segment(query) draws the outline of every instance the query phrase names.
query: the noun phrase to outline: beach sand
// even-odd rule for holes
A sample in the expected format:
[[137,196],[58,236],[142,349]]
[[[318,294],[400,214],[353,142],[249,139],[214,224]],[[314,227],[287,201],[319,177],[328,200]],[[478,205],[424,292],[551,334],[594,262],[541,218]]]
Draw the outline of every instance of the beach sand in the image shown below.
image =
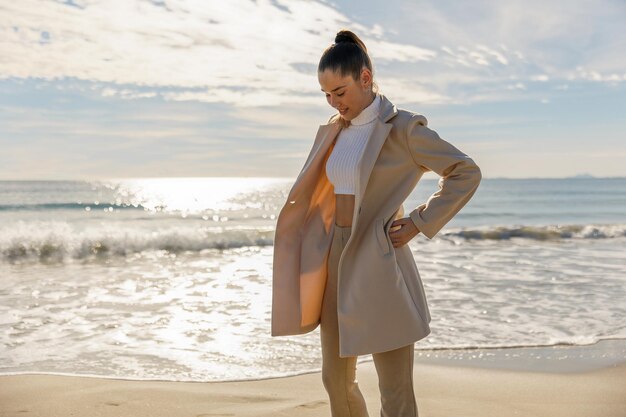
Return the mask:
[[[510,416],[583,417],[626,417],[626,361],[616,361],[614,356],[598,353],[607,351],[623,355],[624,341],[608,341],[587,347],[529,348],[463,351],[464,358],[452,351],[434,351],[433,355],[422,352],[416,356],[414,371],[415,390],[420,417],[506,417]],[[0,376],[0,416],[41,416],[50,417],[87,416],[145,417],[274,416],[330,416],[329,404],[319,372],[295,376],[251,381],[225,382],[185,382],[137,381],[103,378],[31,374]],[[380,411],[378,381],[373,361],[357,364],[357,377],[371,417],[378,416]]]

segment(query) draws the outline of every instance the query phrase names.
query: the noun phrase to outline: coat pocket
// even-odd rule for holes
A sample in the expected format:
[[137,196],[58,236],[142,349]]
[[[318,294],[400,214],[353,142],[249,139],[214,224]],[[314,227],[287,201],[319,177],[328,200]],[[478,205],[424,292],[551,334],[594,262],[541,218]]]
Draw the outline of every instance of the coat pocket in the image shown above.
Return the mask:
[[385,255],[391,251],[390,247],[391,243],[386,234],[385,227],[385,218],[380,218],[376,220],[375,227],[376,235],[379,247],[382,254]]

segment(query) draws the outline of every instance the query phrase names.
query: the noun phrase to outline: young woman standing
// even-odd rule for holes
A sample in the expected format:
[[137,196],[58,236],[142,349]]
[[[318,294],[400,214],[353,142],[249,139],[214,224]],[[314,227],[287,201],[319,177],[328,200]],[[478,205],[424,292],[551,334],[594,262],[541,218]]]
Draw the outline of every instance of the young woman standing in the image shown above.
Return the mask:
[[[361,417],[369,415],[356,379],[356,362],[359,355],[372,353],[379,380],[382,417],[417,417],[418,413],[413,387],[413,365],[414,343],[430,334],[430,315],[423,286],[413,257],[407,243],[421,231],[429,240],[468,202],[477,189],[482,177],[480,169],[470,157],[429,129],[424,116],[398,108],[379,92],[373,80],[373,67],[364,44],[352,31],[342,30],[335,36],[335,43],[324,51],[318,66],[318,80],[329,104],[338,111],[326,125],[321,125],[310,153],[278,217],[274,242],[272,318],[272,336],[309,333],[319,325],[323,359],[322,380],[329,397],[332,417]],[[405,217],[402,204],[426,171],[433,171],[440,175],[439,190]]]

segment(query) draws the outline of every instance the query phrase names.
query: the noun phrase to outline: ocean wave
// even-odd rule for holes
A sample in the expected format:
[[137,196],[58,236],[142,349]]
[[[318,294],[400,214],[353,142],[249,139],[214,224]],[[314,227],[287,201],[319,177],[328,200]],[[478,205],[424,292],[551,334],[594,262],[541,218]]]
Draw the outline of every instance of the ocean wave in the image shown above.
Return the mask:
[[146,210],[146,208],[141,205],[123,204],[98,202],[86,203],[71,203],[52,203],[30,204],[0,204],[0,211],[34,211],[57,210],[86,210],[108,208],[110,207],[116,210]]
[[173,253],[188,251],[197,252],[208,249],[225,249],[258,246],[272,246],[274,230],[244,229],[222,230],[218,228],[185,226],[170,226],[156,225],[152,229],[134,226],[107,225],[93,226],[85,230],[79,230],[64,222],[27,222],[21,221],[11,226],[0,229],[0,259],[6,262],[17,262],[28,260],[47,262],[62,262],[74,259],[99,259],[117,256],[125,256],[146,251],[162,250]]
[[[61,262],[73,259],[99,259],[157,250],[161,250],[173,253],[188,251],[197,252],[208,249],[222,250],[236,248],[273,245],[274,231],[271,226],[262,229],[256,228],[226,227],[201,227],[189,225],[166,226],[162,223],[155,222],[153,227],[142,227],[123,223],[90,225],[87,228],[61,221],[21,221],[0,229],[0,260],[7,262],[18,262],[22,260],[51,261]],[[451,239],[461,243],[476,240],[506,240],[514,238],[521,238],[540,241],[564,239],[600,239],[626,237],[626,224],[612,225],[521,226],[510,227],[500,226],[442,231],[434,239]]]
[[597,239],[626,237],[626,224],[606,224],[604,225],[557,225],[535,226],[492,226],[484,228],[468,228],[461,230],[454,230],[443,233],[443,236],[450,237],[460,237],[467,240],[475,239],[478,240],[507,240],[513,238],[523,238],[535,240],[581,239]]

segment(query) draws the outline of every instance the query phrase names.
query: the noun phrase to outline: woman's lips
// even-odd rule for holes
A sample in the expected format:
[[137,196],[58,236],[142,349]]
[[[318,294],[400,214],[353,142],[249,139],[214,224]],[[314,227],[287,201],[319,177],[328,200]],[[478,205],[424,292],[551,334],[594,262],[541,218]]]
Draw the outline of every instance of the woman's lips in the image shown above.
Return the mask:
[[340,114],[343,115],[347,112],[348,109],[347,108],[343,110],[339,109]]

